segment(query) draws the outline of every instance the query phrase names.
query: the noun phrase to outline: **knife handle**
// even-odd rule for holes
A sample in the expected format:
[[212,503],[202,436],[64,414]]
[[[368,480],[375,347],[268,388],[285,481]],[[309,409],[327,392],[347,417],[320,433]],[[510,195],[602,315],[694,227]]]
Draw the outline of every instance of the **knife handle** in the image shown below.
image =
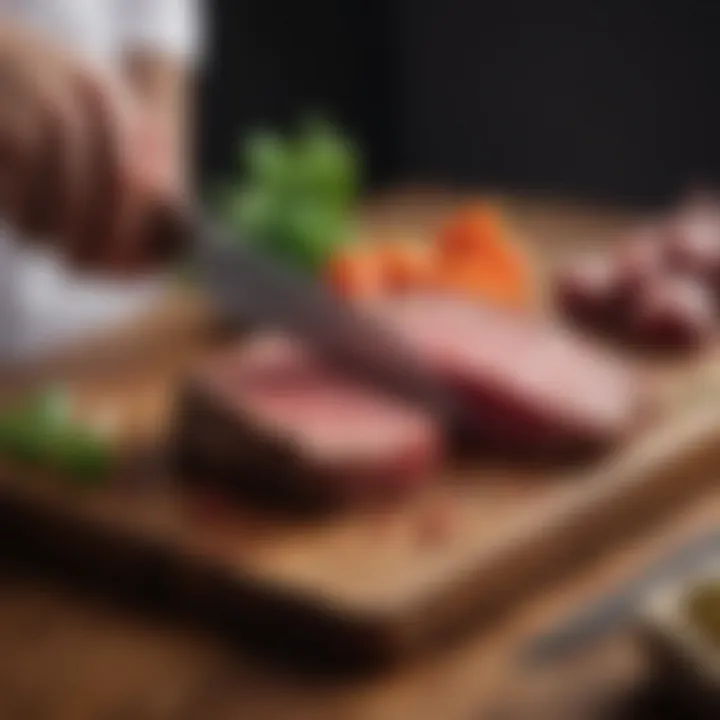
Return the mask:
[[151,215],[148,222],[146,239],[146,257],[149,265],[156,267],[162,267],[176,262],[192,251],[196,235],[195,230],[197,213],[188,207],[176,204],[170,205],[157,205]]

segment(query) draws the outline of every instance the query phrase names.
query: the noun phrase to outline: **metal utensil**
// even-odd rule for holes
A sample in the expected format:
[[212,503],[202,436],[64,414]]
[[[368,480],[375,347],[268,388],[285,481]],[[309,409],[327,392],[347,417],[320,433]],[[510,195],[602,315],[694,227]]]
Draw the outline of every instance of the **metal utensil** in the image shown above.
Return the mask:
[[702,564],[720,556],[720,530],[695,539],[668,557],[664,557],[650,567],[639,577],[581,611],[547,633],[533,639],[523,651],[520,659],[523,664],[531,666],[558,660],[585,647],[634,619],[637,609],[645,597],[661,584],[690,572]]
[[398,338],[384,330],[369,317],[339,299],[313,279],[267,258],[251,244],[239,242],[231,232],[206,217],[195,224],[196,237],[191,244],[203,287],[226,316],[259,325],[276,327],[304,341],[325,360],[357,378],[418,404],[453,425],[462,425],[464,420],[463,399],[450,388],[409,348]]

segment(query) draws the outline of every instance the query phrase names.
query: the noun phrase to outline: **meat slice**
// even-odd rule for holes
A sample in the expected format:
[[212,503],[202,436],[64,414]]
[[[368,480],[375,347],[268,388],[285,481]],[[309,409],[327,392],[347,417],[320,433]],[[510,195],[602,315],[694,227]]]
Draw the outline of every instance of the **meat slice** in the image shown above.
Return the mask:
[[657,278],[646,286],[636,300],[634,307],[630,308],[630,332],[640,343],[644,343],[656,349],[682,352],[692,348],[702,348],[712,339],[716,325],[716,304],[714,294],[707,284],[699,279],[683,275],[671,276]]
[[415,488],[433,476],[441,464],[443,453],[442,430],[431,418],[404,403],[361,386],[327,369],[297,344],[277,336],[263,336],[240,345],[216,357],[200,368],[188,384],[180,411],[179,447],[186,464],[222,475],[233,484],[259,491],[262,496],[284,495],[284,499],[300,499],[321,502],[354,499],[360,496],[394,495]]
[[641,399],[641,382],[628,365],[576,336],[566,329],[530,318],[474,305],[455,298],[428,297],[401,298],[376,310],[378,315],[424,355],[465,397],[473,413],[473,439],[502,449],[522,452],[561,453],[603,447],[622,438],[636,421]]
[[555,284],[556,299],[563,314],[566,318],[578,323],[581,327],[588,326],[597,329],[604,329],[615,322],[623,292],[624,283],[609,258],[595,255],[577,259],[558,273]]
[[[443,459],[443,429],[426,413],[329,370],[299,344],[278,336],[265,336],[242,344],[214,358],[199,369],[188,384],[181,408],[178,446],[186,465],[228,480],[232,485],[283,499],[346,500],[363,496],[394,495],[416,487],[435,476]],[[427,359],[465,398],[472,411],[471,449],[484,451],[490,448],[522,454],[556,454],[603,447],[621,438],[635,420],[640,394],[637,379],[627,366],[562,329],[532,319],[452,299],[431,296],[398,298],[370,311]]]

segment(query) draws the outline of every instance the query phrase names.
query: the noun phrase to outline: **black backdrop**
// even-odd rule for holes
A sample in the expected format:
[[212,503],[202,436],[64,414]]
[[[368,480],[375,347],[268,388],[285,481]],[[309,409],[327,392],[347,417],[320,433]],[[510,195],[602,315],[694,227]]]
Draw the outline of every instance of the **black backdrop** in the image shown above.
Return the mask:
[[409,180],[508,187],[638,202],[661,201],[692,181],[720,181],[720,95],[716,89],[720,59],[720,6],[711,0],[513,0],[492,3],[481,0],[239,0],[217,0],[211,4],[212,20],[211,56],[203,92],[201,158],[205,179],[224,174],[234,160],[236,136],[257,123],[285,123],[306,109],[324,108],[351,129],[365,146],[375,184]]

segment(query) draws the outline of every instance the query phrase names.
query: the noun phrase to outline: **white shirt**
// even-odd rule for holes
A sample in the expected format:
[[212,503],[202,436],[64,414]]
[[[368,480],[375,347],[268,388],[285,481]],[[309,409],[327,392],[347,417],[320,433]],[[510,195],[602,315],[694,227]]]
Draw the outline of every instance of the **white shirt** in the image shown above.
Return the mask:
[[165,52],[191,57],[197,55],[201,32],[201,0],[0,0],[0,14],[24,22],[81,51],[99,58],[115,58],[121,52],[133,46],[142,46]]
[[[69,341],[96,328],[123,321],[155,301],[163,289],[163,283],[157,280],[128,283],[117,283],[76,277],[50,252],[32,251],[13,241],[7,229],[0,232],[0,362],[25,357],[53,345]],[[197,56],[202,35],[200,13],[202,0],[0,0],[0,18],[9,17],[48,34],[102,64],[114,64],[125,50],[145,48],[180,56],[189,60]]]

